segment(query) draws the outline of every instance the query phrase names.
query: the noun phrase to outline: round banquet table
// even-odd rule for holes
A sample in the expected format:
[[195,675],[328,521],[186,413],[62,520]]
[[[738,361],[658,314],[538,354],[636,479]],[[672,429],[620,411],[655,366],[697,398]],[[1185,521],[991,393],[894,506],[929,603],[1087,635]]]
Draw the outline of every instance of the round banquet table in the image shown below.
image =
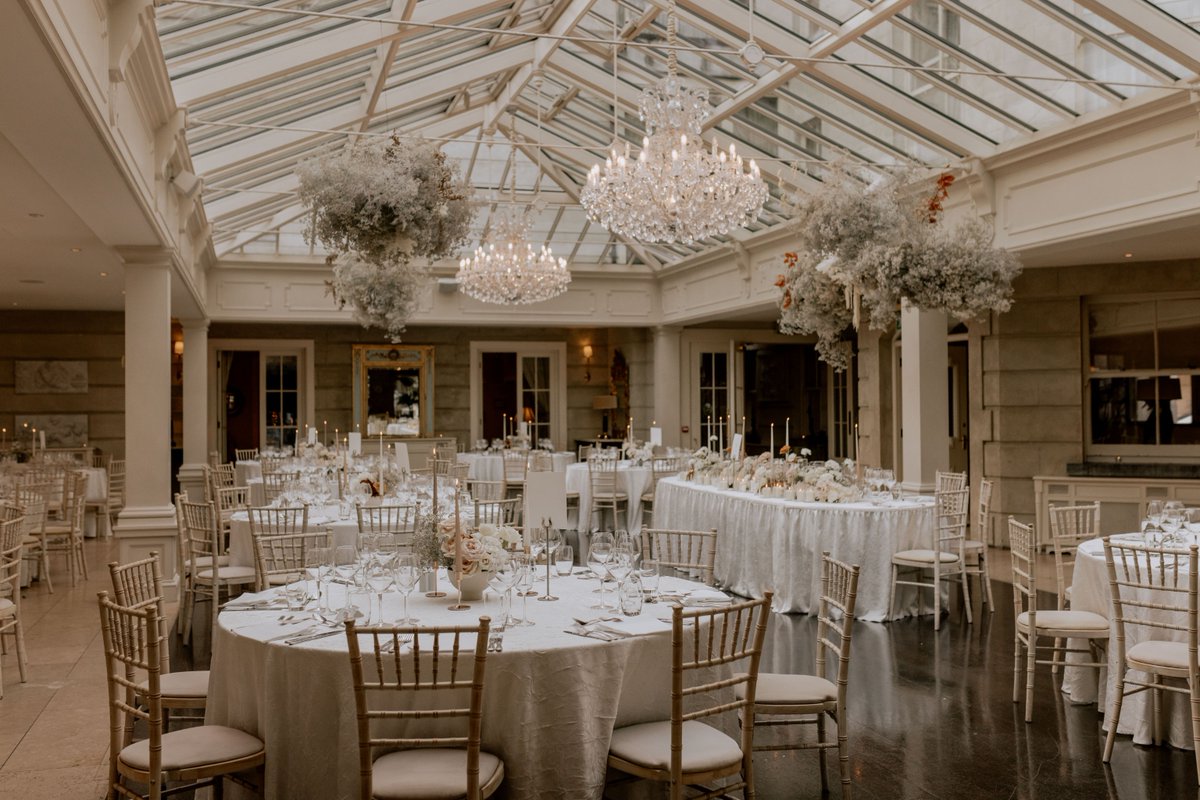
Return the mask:
[[[356,546],[358,534],[357,515],[353,514],[347,519],[340,519],[338,505],[309,507],[308,528],[327,528],[333,533],[333,546]],[[237,511],[230,516],[229,556],[231,565],[240,566],[254,566],[254,554],[248,515],[246,511]]]
[[[652,470],[650,466],[637,466],[629,461],[619,461],[617,472],[617,480],[618,490],[627,494],[626,528],[631,533],[638,533],[641,528],[642,510],[641,495],[647,491],[652,478]],[[566,492],[579,494],[579,508],[576,529],[582,534],[591,533],[592,515],[588,513],[591,503],[590,483],[587,463],[569,465],[566,470]]]
[[[504,476],[503,456],[498,453],[464,452],[457,454],[457,463],[468,465],[468,478],[477,480],[500,481]],[[576,458],[575,454],[567,452],[550,452],[553,471],[560,472],[566,471],[569,466],[575,462]]]
[[[592,619],[606,612],[591,609],[595,579],[556,576],[551,587],[559,602],[528,601],[528,612],[535,626],[511,628],[504,634],[504,652],[489,653],[484,691],[482,747],[505,761],[504,796],[518,800],[549,798],[602,798],[609,743],[613,727],[669,717],[670,679],[670,626],[659,620],[670,613],[666,603],[648,604],[642,615],[613,626],[628,625],[636,635],[614,641],[602,641],[565,633],[575,617]],[[356,713],[344,632],[292,646],[273,638],[307,626],[282,627],[277,610],[223,610],[214,639],[206,722],[232,726],[261,737],[266,745],[266,797],[293,800],[356,800],[359,796]],[[489,591],[467,611],[448,611],[449,598],[432,599],[413,593],[408,609],[425,625],[473,625],[481,615],[499,618],[500,600]],[[399,617],[402,599],[394,592],[384,595],[384,619]],[[662,578],[662,588],[688,591],[705,587],[682,579]],[[443,573],[440,587],[449,590]]]
[[[1100,614],[1112,619],[1112,601],[1102,539],[1091,539],[1078,546],[1071,587],[1071,608]],[[1108,652],[1108,667],[1098,678],[1096,669],[1067,667],[1064,671],[1062,690],[1073,703],[1099,703],[1105,710],[1103,729],[1107,731],[1112,719],[1113,704],[1120,687],[1115,642],[1116,631],[1112,629]],[[1165,727],[1170,745],[1183,749],[1193,749],[1190,705],[1186,695],[1163,691],[1163,709],[1166,720]],[[1152,743],[1152,715],[1147,691],[1124,698],[1118,733],[1132,736],[1135,743],[1145,745]],[[1146,638],[1186,640],[1187,631],[1173,631],[1126,625],[1126,650]],[[1158,598],[1152,594],[1140,599],[1169,604],[1186,603],[1186,596],[1161,591]],[[1114,538],[1143,542],[1145,538],[1139,533],[1118,534]],[[1186,615],[1179,614],[1172,621],[1186,626]],[[1071,640],[1071,647],[1086,647],[1086,640]],[[1146,679],[1148,674],[1134,671],[1135,678]],[[1070,659],[1079,658],[1071,654]]]
[[[829,503],[786,500],[692,483],[678,476],[659,480],[654,501],[655,528],[691,530],[718,529],[715,575],[717,583],[742,596],[762,597],[767,590],[774,591],[774,611],[816,613],[821,596],[821,553],[828,550],[834,558],[861,566],[855,617],[868,621],[885,621],[888,615],[892,555],[903,550],[932,547],[935,523],[932,499],[920,498],[877,505],[866,503]],[[894,615],[899,618],[916,612],[920,604],[915,587],[899,587]],[[924,589],[924,609],[932,612],[932,597]]]

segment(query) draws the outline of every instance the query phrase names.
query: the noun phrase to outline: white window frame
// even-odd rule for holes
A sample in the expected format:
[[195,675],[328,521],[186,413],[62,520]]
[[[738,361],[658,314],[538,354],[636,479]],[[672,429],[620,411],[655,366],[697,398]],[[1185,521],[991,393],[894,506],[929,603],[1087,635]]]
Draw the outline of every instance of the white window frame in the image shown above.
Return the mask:
[[[567,443],[567,375],[565,342],[526,341],[471,341],[470,346],[470,376],[469,380],[470,442],[477,441],[482,435],[482,404],[482,353],[516,353],[518,366],[522,357],[550,357],[550,375],[551,441],[556,449],[563,449]],[[521,382],[518,373],[516,401],[520,407]]]

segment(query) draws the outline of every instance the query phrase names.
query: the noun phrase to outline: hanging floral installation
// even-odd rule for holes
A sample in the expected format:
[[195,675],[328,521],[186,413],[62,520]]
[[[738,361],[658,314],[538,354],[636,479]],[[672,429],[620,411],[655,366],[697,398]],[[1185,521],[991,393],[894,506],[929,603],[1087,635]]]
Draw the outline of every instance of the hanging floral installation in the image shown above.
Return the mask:
[[781,288],[779,326],[782,333],[816,335],[818,355],[837,370],[850,366],[852,331],[864,323],[874,330],[886,330],[896,322],[902,298],[923,311],[942,311],[962,320],[975,319],[990,311],[1007,312],[1012,302],[1012,282],[1022,269],[1014,254],[992,245],[992,227],[975,217],[951,226],[942,222],[942,212],[955,176],[945,172],[937,178],[931,194],[911,192],[915,182],[906,174],[882,176],[868,185],[840,169],[827,181],[827,188],[801,200],[795,221],[801,248],[784,256],[786,270],[775,283]]
[[328,283],[340,308],[349,302],[360,324],[384,328],[392,340],[397,342],[414,310],[428,275],[424,262],[452,255],[466,242],[473,213],[470,188],[434,143],[392,137],[362,143],[339,153],[302,164],[298,170],[301,202],[311,211],[306,235],[309,244],[318,242],[328,250],[334,278]]

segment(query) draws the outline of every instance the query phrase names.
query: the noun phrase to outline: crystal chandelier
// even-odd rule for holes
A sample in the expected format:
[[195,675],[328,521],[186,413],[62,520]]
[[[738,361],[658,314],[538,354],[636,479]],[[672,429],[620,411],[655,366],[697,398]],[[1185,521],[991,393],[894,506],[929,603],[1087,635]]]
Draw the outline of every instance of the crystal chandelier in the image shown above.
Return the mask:
[[[718,147],[715,137],[707,148],[700,133],[709,111],[707,90],[685,86],[677,76],[675,3],[670,3],[668,22],[668,74],[643,92],[639,101],[640,117],[647,129],[640,154],[633,159],[628,142],[619,151],[614,113],[614,146],[603,167],[594,165],[579,198],[590,220],[618,235],[646,242],[689,244],[714,235],[722,235],[755,219],[769,194],[753,159],[747,168],[732,144],[727,154]],[[616,48],[614,44],[614,79],[616,74]],[[614,112],[617,100],[614,90]]]
[[544,245],[537,249],[527,239],[532,220],[520,208],[510,207],[499,211],[492,221],[491,233],[471,258],[462,258],[456,277],[463,293],[483,302],[514,305],[540,302],[565,293],[571,278],[565,259],[554,257],[550,249]]
[[[516,146],[515,141],[509,155],[510,195],[508,207],[497,211],[492,220],[489,234],[473,256],[460,261],[457,279],[464,293],[483,302],[511,305],[541,302],[563,294],[572,279],[564,258],[555,258],[551,250],[543,243],[538,250],[527,240],[532,223],[531,215],[516,205]],[[533,208],[537,208],[542,178],[541,151],[541,78],[536,76],[538,120],[537,179]]]

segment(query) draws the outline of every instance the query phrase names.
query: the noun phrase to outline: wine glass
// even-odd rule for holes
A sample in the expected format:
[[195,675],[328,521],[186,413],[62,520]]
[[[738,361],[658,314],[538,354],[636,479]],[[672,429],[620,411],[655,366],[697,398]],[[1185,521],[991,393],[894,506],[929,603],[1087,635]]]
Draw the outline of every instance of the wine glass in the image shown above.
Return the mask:
[[600,579],[600,587],[593,593],[607,593],[611,592],[604,585],[608,575],[607,565],[611,558],[614,550],[611,534],[597,534],[593,539],[589,547],[588,562]]
[[624,550],[630,553],[635,567],[641,556],[641,541],[640,536],[634,535],[626,530],[617,530],[615,537],[615,546]]
[[363,573],[367,584],[374,592],[376,597],[378,612],[369,616],[369,624],[383,624],[382,611],[382,603],[383,593],[393,584],[394,578],[391,560],[386,554],[377,553],[366,563]]
[[534,567],[530,555],[518,553],[511,556],[518,574],[516,582],[519,587],[526,590],[519,593],[523,602],[522,619],[513,622],[514,627],[535,625],[535,623],[528,619],[528,602],[527,598],[531,595],[536,595],[536,592],[529,591],[533,585],[534,577]]
[[658,561],[653,560],[644,560],[638,570],[639,576],[641,580],[644,592],[648,595],[645,602],[654,603],[658,601],[658,591],[660,583],[660,573]]
[[893,469],[881,469],[881,487],[894,499],[896,499],[895,493],[896,479]]
[[503,603],[500,624],[505,626],[514,625],[518,622],[511,612],[512,606],[512,591],[520,576],[520,564],[511,556],[502,555],[494,561],[492,574],[489,583],[494,590],[501,595]]
[[1200,508],[1185,508],[1183,512],[1183,520],[1184,526],[1188,533],[1194,538],[1200,535]]
[[304,582],[307,601],[317,600],[317,607],[313,613],[313,619],[320,619],[319,614],[325,592],[322,591],[322,578],[327,580],[332,569],[333,548],[321,546],[307,548],[304,555],[305,577]]
[[405,625],[415,625],[420,621],[408,613],[408,598],[420,581],[424,568],[415,556],[407,554],[401,554],[394,557],[392,564],[393,579],[403,598],[402,617],[394,624]]
[[1163,502],[1155,499],[1147,502],[1146,516],[1143,527],[1143,532],[1148,532],[1152,529],[1158,529],[1161,524],[1163,512]]

